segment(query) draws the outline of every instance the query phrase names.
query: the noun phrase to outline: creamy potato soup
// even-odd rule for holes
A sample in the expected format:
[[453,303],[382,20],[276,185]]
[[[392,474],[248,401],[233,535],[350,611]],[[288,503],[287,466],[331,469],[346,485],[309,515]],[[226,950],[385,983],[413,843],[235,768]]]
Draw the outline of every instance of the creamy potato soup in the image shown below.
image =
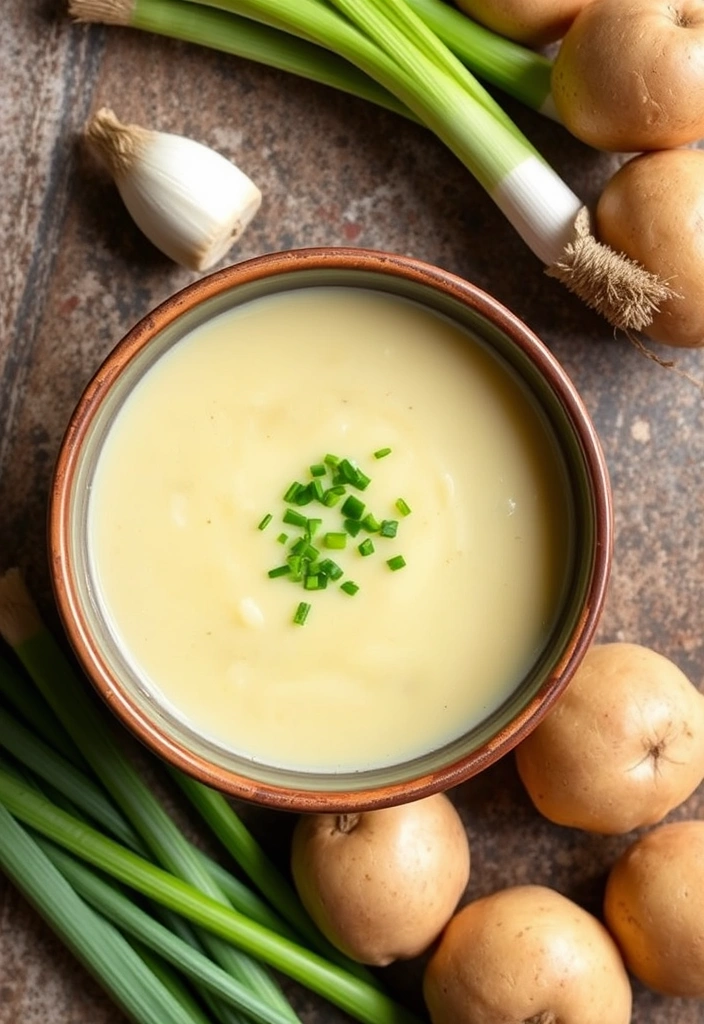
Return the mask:
[[367,290],[319,286],[258,299],[220,315],[178,341],[148,370],[117,413],[98,458],[88,506],[91,574],[111,630],[142,686],[170,713],[208,740],[249,759],[299,770],[346,771],[378,767],[422,754],[457,737],[491,713],[509,696],[539,656],[559,613],[571,559],[571,516],[565,470],[549,429],[513,374],[467,332],[411,301]]

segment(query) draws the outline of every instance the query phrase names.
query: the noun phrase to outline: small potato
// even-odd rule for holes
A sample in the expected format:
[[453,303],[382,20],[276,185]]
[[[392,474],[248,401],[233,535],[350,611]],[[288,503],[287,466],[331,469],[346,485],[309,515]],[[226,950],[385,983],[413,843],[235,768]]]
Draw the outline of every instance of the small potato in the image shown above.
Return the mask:
[[554,890],[540,886],[510,887],[468,904],[452,918],[428,964],[424,978],[424,994],[433,1024],[629,1024],[632,995],[627,973],[614,941],[599,921],[582,908]]
[[499,34],[529,46],[539,46],[557,40],[563,36],[581,9],[586,6],[589,0],[456,0],[458,7],[473,19]]
[[682,821],[661,826],[641,838],[628,848],[615,863],[608,877],[605,895],[604,910],[607,926],[618,942],[627,965],[634,975],[647,986],[666,995],[704,998],[704,915],[702,902],[704,891],[704,821]]
[[669,659],[643,646],[624,643],[593,645],[562,697],[538,727],[515,749],[519,774],[533,803],[543,815],[556,823],[605,834],[621,834],[645,825],[656,824],[692,794],[704,777],[704,697]]
[[408,804],[356,814],[321,814],[300,817],[294,830],[291,860],[293,879],[302,902],[324,935],[351,958],[370,965],[384,966],[395,960],[412,958],[424,952],[440,933],[454,911],[466,887],[470,871],[470,851],[465,828],[451,800],[441,793]]

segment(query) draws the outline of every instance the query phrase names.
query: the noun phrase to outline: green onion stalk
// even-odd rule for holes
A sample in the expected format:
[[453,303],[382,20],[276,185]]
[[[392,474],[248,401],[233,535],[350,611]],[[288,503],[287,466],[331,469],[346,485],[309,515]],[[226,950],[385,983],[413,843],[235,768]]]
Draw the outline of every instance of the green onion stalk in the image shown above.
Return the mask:
[[267,929],[114,841],[58,807],[0,763],[0,803],[10,815],[81,860],[87,862],[130,888],[176,913],[251,956],[282,972],[330,1001],[364,1024],[420,1024],[418,1019],[378,989],[319,956]]
[[[674,294],[666,283],[634,261],[598,242],[592,233],[590,214],[582,201],[539,154],[488,92],[414,9],[412,0],[259,0],[208,0],[207,6],[256,21],[329,50],[349,62],[397,98],[454,153],[494,201],[549,274],[554,277],[617,328],[633,332],[647,328],[661,304]],[[71,10],[78,15],[79,0],[72,0]],[[99,0],[100,7],[114,1]]]

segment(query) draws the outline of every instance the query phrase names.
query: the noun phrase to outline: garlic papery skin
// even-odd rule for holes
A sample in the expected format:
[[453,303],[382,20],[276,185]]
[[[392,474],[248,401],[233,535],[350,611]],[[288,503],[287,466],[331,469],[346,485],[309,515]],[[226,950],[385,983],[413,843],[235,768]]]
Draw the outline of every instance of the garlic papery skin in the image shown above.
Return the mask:
[[123,201],[134,221],[150,241],[175,262],[199,272],[209,269],[223,257],[242,234],[260,207],[262,194],[252,180],[223,155],[196,141],[179,135],[154,131],[132,124],[122,124],[111,110],[102,107],[93,117],[84,131],[88,144],[110,171]]

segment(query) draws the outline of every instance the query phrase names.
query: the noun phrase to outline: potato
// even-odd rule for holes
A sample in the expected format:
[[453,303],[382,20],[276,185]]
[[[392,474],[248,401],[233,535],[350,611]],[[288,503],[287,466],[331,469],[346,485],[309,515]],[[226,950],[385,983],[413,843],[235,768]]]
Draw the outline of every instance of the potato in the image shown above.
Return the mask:
[[612,177],[603,189],[596,208],[596,231],[600,241],[629,256],[670,285],[676,295],[663,303],[645,333],[656,342],[682,347],[698,347],[704,345],[704,153],[700,150],[677,149],[643,154],[628,161]]
[[561,43],[552,71],[552,94],[558,112],[565,126],[579,139],[597,148],[626,153],[670,148],[694,142],[704,135],[704,5],[698,0],[591,0],[575,19]]
[[323,814],[300,817],[294,830],[291,860],[293,879],[303,904],[326,937],[351,958],[370,965],[383,966],[395,960],[411,958],[425,951],[447,923],[467,885],[470,871],[470,852],[467,836],[460,818],[448,796],[437,794],[408,804],[356,814]]
[[557,40],[565,33],[576,16],[590,0],[456,0],[457,6],[474,20],[484,25],[499,34],[529,46],[538,46]]
[[558,892],[542,886],[510,887],[468,904],[452,918],[427,966],[424,978],[424,994],[433,1024],[572,1024],[629,1024],[632,995],[627,973],[614,941],[597,919]]
[[606,886],[604,909],[607,925],[619,944],[628,967],[640,981],[659,992],[673,996],[704,997],[704,914],[701,909],[704,890],[704,821],[683,821],[659,826],[629,847],[612,867]]
[[553,822],[600,833],[618,834],[659,822],[694,791],[704,776],[704,698],[671,661],[646,647],[624,643],[593,645],[562,697],[535,730],[515,750],[520,777],[537,809]]

